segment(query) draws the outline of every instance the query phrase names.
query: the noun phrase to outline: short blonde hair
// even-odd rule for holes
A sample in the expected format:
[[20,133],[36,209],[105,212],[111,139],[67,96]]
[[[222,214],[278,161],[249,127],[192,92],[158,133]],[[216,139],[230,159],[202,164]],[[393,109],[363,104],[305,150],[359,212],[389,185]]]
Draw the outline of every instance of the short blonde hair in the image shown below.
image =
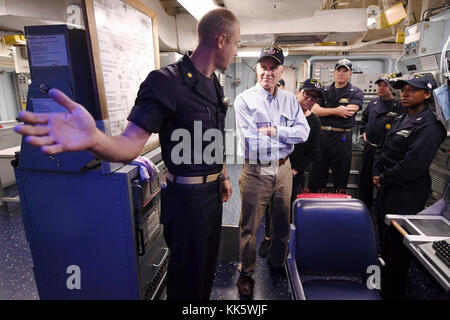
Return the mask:
[[199,42],[213,43],[217,38],[220,34],[224,33],[229,36],[233,33],[234,28],[235,24],[239,22],[235,15],[229,10],[224,8],[218,8],[210,11],[203,16],[199,21],[197,27]]

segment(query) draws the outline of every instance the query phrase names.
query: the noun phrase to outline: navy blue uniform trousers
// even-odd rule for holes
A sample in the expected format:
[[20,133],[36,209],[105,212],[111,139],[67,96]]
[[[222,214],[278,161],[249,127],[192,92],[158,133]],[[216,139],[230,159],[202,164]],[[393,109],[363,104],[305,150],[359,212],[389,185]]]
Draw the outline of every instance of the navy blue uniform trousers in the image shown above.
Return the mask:
[[[412,255],[409,250],[403,243],[403,237],[392,225],[388,226],[384,223],[385,213],[400,215],[412,215],[416,214],[424,209],[429,193],[425,192],[413,194],[409,189],[388,186],[383,189],[378,190],[376,204],[378,214],[377,221],[381,249],[381,253],[386,262],[386,266],[382,269],[381,286],[383,299],[390,300],[394,300],[401,299],[405,291],[408,280],[408,272],[410,261]],[[430,190],[431,181],[418,181],[422,184],[418,184],[412,189],[419,190]],[[404,201],[405,195],[409,194],[408,201]]]
[[372,208],[373,200],[373,191],[375,187],[373,183],[373,177],[372,172],[375,152],[375,148],[366,144],[362,153],[361,157],[362,161],[362,165],[361,170],[359,174],[359,199],[364,202],[368,209]]
[[312,184],[312,190],[322,192],[320,189],[326,188],[328,176],[328,172],[331,167],[332,179],[334,188],[334,192],[339,192],[346,189],[351,165],[352,151],[352,132],[333,132],[321,131],[321,146],[318,164],[318,171],[314,171],[318,175],[313,174],[313,176],[318,176],[318,186],[314,181]]
[[164,226],[164,237],[170,250],[170,257],[167,276],[167,300],[208,300],[211,293],[219,249],[222,220],[222,183],[217,181],[201,184],[190,185],[176,184],[168,181],[165,189],[161,191],[161,222]]

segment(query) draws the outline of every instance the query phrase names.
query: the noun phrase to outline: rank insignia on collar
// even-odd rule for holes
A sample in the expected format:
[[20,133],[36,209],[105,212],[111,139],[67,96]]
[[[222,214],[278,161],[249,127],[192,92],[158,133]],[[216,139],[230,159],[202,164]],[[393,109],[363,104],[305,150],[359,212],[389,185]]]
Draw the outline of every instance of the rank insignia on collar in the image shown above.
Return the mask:
[[402,136],[406,138],[410,135],[411,131],[412,130],[401,130],[397,132],[396,133],[396,134]]

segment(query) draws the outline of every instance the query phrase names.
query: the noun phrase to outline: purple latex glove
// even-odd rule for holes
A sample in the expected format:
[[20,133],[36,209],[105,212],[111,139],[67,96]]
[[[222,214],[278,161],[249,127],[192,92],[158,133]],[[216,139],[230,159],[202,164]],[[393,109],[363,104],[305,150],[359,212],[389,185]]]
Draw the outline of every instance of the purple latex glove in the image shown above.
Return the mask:
[[142,181],[148,182],[149,180],[153,181],[160,171],[159,170],[153,163],[153,162],[146,158],[141,156],[137,157],[137,158],[130,162],[130,164],[139,165],[140,179]]

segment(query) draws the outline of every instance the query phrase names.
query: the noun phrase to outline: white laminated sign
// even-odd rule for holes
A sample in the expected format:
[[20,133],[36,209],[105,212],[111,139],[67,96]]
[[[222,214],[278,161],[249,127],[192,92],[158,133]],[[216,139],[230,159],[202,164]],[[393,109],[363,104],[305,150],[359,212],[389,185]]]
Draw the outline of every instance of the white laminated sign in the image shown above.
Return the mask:
[[27,43],[31,54],[31,60],[32,66],[37,67],[50,67],[67,66],[68,64],[67,50],[65,38],[64,34],[57,34],[55,35],[29,36]]

